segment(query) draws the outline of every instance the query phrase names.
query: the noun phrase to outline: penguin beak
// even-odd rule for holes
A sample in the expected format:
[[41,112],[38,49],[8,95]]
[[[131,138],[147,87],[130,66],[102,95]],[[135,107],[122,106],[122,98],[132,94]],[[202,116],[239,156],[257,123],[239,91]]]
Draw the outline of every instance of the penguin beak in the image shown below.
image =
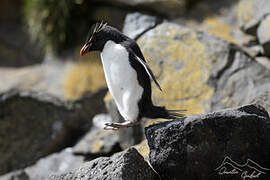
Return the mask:
[[91,45],[92,44],[87,44],[89,43],[86,44],[82,47],[80,51],[80,55],[82,56],[86,53],[87,53],[88,50]]

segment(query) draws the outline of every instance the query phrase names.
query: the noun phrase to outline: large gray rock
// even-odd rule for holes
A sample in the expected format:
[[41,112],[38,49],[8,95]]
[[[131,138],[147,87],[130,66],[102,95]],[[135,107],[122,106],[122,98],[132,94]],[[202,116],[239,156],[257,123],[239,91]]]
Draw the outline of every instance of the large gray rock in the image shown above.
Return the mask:
[[142,14],[137,12],[135,13],[131,13],[126,16],[123,29],[122,32],[129,37],[136,40],[137,39],[143,34],[153,28],[159,23],[161,22],[161,19],[157,18],[158,17]]
[[268,0],[241,0],[239,3],[238,9],[238,13],[239,21],[240,25],[245,32],[252,35],[256,36],[257,29],[262,19],[263,21],[264,17],[265,16],[270,13],[270,5]]
[[[270,12],[269,10],[269,15],[264,18],[260,24],[257,31],[257,35],[259,42],[262,46],[264,50],[265,55],[269,57],[270,57]],[[269,5],[270,7],[270,2]]]
[[269,115],[270,113],[270,91],[268,88],[268,90],[260,92],[258,94],[255,98],[251,100],[251,103],[254,104],[259,105],[265,108],[265,109],[268,113]]
[[270,88],[270,72],[263,66],[257,62],[240,47],[236,45],[223,40],[217,37],[204,32],[196,31],[183,26],[178,25],[174,23],[163,22],[141,36],[138,40],[140,46],[148,63],[160,84],[163,90],[163,94],[153,85],[153,99],[155,104],[164,105],[170,109],[188,109],[187,114],[207,112],[220,109],[239,106],[249,102],[260,92]]
[[249,103],[252,100],[260,93],[270,89],[270,71],[264,66],[258,63],[246,55],[238,51],[232,51],[232,56],[233,54],[232,60],[224,70],[220,76],[212,78],[211,80],[214,84],[216,90],[211,100],[211,107],[212,111],[230,107],[234,107]]
[[108,155],[121,151],[120,144],[119,146],[120,140],[118,131],[112,131],[104,130],[105,123],[107,123],[112,122],[111,118],[109,115],[105,114],[97,114],[93,119],[93,126],[89,132],[73,147],[73,152],[76,154],[81,154],[90,156],[104,155]]
[[68,180],[72,179],[89,180],[103,180],[107,179],[118,180],[153,180],[157,177],[155,173],[141,155],[137,151],[135,148],[131,148],[123,152],[116,154],[111,157],[101,157],[86,163],[79,168],[64,174],[58,175],[52,175],[48,178],[51,180]]
[[34,165],[21,170],[15,171],[3,176],[0,176],[0,180],[44,180],[48,179],[48,175],[50,174],[63,173],[69,171],[78,167],[83,164],[83,161],[84,157],[82,156],[76,156],[72,154],[72,150],[71,148],[67,148],[58,153],[53,154],[41,159],[35,164]]
[[[179,119],[173,121],[160,123],[146,128],[146,135],[150,149],[150,162],[154,169],[158,172],[162,179],[203,179],[241,179],[241,175],[251,174],[254,170],[252,166],[263,172],[259,176],[260,179],[270,179],[270,119],[268,114],[263,108],[252,105],[248,105],[235,109],[229,109],[207,114],[201,114],[185,117],[187,118]],[[237,173],[233,175],[226,175],[224,168],[228,168],[226,172],[232,170],[232,166],[228,167],[226,163],[232,163],[233,161],[241,165],[234,164],[236,168],[241,167],[236,169]],[[251,167],[243,166],[247,161]],[[260,165],[252,164],[250,160]],[[229,159],[234,160],[228,162]],[[255,174],[259,173],[256,170]],[[244,170],[248,172],[246,174]]]
[[23,168],[32,164],[40,158],[53,152],[58,151],[63,148],[74,144],[82,134],[86,132],[91,127],[92,123],[91,119],[95,114],[104,112],[105,108],[102,100],[107,90],[103,90],[96,93],[86,95],[81,99],[69,104],[66,102],[47,94],[41,94],[33,92],[7,93],[0,95],[0,152],[0,174],[3,174],[15,169]]

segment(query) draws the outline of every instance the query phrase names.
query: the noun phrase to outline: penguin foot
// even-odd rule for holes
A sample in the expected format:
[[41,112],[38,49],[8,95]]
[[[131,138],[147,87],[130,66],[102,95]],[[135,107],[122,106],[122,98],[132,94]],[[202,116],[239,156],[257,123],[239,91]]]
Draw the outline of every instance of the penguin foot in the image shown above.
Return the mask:
[[130,121],[126,121],[122,123],[105,123],[105,125],[104,129],[107,130],[118,130],[119,128],[130,127],[134,124],[134,123]]

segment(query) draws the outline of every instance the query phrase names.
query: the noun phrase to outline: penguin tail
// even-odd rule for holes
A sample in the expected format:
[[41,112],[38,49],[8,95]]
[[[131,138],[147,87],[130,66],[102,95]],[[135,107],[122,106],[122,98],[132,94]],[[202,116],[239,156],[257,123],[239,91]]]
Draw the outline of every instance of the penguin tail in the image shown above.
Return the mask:
[[173,119],[175,119],[184,117],[186,116],[182,113],[186,111],[187,110],[169,110],[167,109],[163,106],[152,106],[152,107],[149,113],[148,112],[146,117],[155,119],[156,118]]

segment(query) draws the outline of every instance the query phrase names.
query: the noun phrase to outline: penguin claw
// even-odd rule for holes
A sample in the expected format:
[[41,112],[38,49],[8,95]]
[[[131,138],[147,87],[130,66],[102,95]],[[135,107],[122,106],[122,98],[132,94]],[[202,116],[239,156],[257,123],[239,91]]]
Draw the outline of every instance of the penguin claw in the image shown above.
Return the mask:
[[104,129],[107,130],[118,130],[119,128],[130,127],[134,124],[130,121],[125,121],[127,122],[119,123],[105,123],[105,125]]

